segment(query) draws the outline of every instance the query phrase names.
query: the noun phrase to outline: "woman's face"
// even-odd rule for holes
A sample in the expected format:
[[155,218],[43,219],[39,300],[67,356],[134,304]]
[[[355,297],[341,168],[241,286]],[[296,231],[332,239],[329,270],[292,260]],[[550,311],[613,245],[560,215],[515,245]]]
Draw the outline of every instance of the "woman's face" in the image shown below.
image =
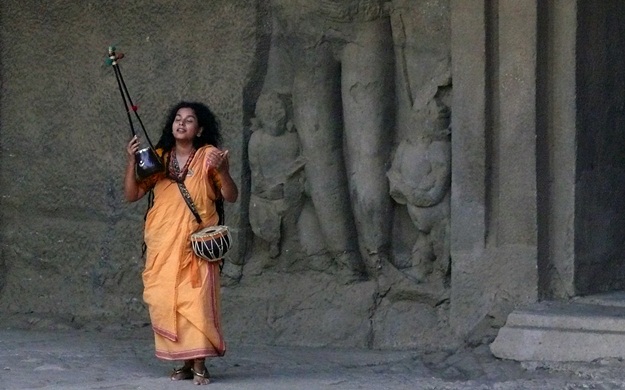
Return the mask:
[[190,108],[182,108],[178,110],[172,125],[172,132],[176,141],[193,141],[194,138],[201,133],[202,129],[199,127],[197,118],[194,111]]

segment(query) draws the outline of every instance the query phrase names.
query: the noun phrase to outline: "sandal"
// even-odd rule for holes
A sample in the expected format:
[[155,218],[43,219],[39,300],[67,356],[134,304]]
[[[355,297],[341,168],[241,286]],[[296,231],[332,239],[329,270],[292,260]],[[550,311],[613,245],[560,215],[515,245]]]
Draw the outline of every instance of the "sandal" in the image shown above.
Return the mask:
[[210,380],[209,382],[210,375],[205,366],[202,373],[199,372],[192,368],[190,370],[192,374],[194,377],[194,384],[199,385],[204,385],[209,384]]
[[193,379],[194,375],[194,372],[192,367],[183,367],[178,369],[174,369],[170,377],[172,381]]

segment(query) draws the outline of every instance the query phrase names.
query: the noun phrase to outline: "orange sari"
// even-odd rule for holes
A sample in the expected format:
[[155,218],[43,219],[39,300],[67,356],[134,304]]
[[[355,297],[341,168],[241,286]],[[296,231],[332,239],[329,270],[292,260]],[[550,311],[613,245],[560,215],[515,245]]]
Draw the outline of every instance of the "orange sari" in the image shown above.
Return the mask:
[[217,224],[218,216],[214,203],[220,194],[220,185],[215,171],[207,169],[207,153],[213,146],[205,146],[198,149],[189,165],[189,170],[184,182],[202,219],[202,226],[198,224],[184,199],[176,182],[168,178],[160,178],[154,186],[154,204],[147,214],[145,226],[145,242],[147,247],[145,268],[143,272],[144,300],[147,304],[155,337],[156,356],[166,360],[179,360],[224,355],[226,348],[221,329],[220,304],[219,262],[208,262],[197,257],[191,249],[189,238],[192,233],[200,228]]

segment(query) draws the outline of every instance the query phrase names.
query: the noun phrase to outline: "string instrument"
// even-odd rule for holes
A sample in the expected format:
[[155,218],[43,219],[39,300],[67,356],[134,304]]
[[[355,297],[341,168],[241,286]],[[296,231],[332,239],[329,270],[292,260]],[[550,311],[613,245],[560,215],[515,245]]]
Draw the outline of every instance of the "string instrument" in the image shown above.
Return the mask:
[[153,175],[164,171],[164,165],[161,159],[157,154],[153,145],[150,140],[144,125],[137,111],[137,106],[133,103],[122,75],[118,61],[124,57],[123,53],[116,53],[115,47],[110,46],[108,50],[108,58],[106,63],[111,66],[114,70],[119,90],[122,98],[130,129],[133,137],[138,135],[135,129],[131,113],[132,111],[143,133],[143,137],[147,142],[147,146],[144,142],[140,142],[139,150],[135,153],[135,173],[137,180],[142,181]]

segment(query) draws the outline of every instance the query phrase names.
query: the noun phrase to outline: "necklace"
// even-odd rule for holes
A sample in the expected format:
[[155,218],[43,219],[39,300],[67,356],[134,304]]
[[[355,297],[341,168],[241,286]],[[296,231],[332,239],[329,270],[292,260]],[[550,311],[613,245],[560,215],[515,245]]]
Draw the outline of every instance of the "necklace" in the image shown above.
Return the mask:
[[168,176],[174,180],[178,182],[183,182],[189,170],[189,166],[195,154],[196,150],[195,148],[192,149],[183,168],[181,169],[178,163],[176,156],[176,151],[175,146],[171,151],[169,156],[168,167]]

